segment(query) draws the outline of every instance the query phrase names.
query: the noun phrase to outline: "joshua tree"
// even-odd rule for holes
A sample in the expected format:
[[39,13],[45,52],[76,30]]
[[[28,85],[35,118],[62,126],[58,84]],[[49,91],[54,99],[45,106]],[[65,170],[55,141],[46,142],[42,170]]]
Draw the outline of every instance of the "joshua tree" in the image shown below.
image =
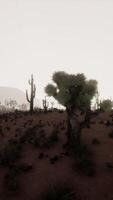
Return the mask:
[[[81,129],[84,121],[80,121],[79,115],[81,111],[88,114],[90,109],[91,100],[95,94],[97,90],[97,81],[95,80],[86,80],[86,77],[82,74],[72,75],[74,74],[68,74],[62,71],[60,71],[54,73],[52,79],[55,84],[49,84],[45,87],[45,91],[49,96],[53,96],[59,103],[66,107],[67,117],[68,124],[67,135],[67,142],[69,145],[70,146],[74,146],[80,144],[81,140]],[[86,115],[86,120],[87,118],[87,114]]]
[[36,87],[34,83],[33,75],[31,75],[31,81],[29,78],[28,82],[31,87],[31,91],[30,98],[28,97],[28,93],[26,89],[26,98],[27,100],[30,104],[30,112],[33,112],[34,100],[36,91]]
[[47,111],[49,104],[49,103],[46,98],[46,95],[44,100],[43,98],[43,105],[44,111]]

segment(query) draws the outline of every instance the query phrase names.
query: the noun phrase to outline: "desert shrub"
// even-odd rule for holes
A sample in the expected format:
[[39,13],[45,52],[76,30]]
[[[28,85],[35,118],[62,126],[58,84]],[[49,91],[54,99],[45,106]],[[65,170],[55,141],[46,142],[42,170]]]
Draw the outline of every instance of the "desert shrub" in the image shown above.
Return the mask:
[[84,157],[80,159],[77,164],[77,168],[81,171],[88,176],[94,176],[95,172],[93,164],[91,160],[87,158]]
[[26,144],[27,143],[34,145],[32,146],[39,147],[43,147],[45,143],[46,139],[46,134],[44,130],[40,130],[36,129],[32,128],[34,129],[29,129],[26,134],[24,138]]
[[101,144],[100,143],[100,142],[97,138],[93,138],[92,143],[92,144],[97,145]]
[[64,184],[63,182],[62,184],[56,183],[58,184],[50,185],[47,190],[43,195],[42,200],[75,200],[77,199],[75,193],[75,192],[72,187],[68,184]]
[[58,130],[56,127],[53,131],[49,137],[47,137],[45,132],[42,128],[42,130],[38,129],[40,128],[34,127],[33,128],[29,128],[24,135],[24,136],[21,137],[20,140],[21,143],[26,143],[31,144],[36,147],[44,148],[48,148],[52,146],[58,141]]
[[58,132],[54,130],[53,131],[49,137],[46,137],[45,133],[44,135],[40,135],[39,137],[34,139],[34,144],[36,147],[49,148],[53,146],[54,144],[58,142]]
[[10,140],[6,146],[0,153],[0,164],[5,166],[9,165],[14,162],[16,161],[16,159],[20,158],[20,156],[21,148],[22,148],[20,144],[15,139],[11,139],[13,140]]
[[64,113],[64,110],[62,109],[57,111],[60,113]]
[[110,172],[113,171],[113,163],[109,162],[108,163],[107,161],[106,166],[109,172],[110,170]]
[[109,137],[113,139],[113,132],[112,130],[109,134]]
[[46,141],[46,137],[45,134],[43,134],[40,132],[39,136],[33,137],[35,138],[31,141],[32,145],[34,145],[36,147],[40,147],[40,148],[44,147]]
[[91,177],[95,175],[94,163],[93,163],[92,159],[92,155],[90,151],[88,150],[86,146],[81,147],[83,146],[79,147],[79,151],[78,149],[75,155],[75,159],[74,157],[75,160],[73,166],[72,164],[72,169],[76,171],[77,170],[78,170],[84,174],[88,176],[92,176]]
[[19,188],[19,184],[14,172],[10,171],[4,178],[4,185],[5,189],[12,192],[16,192]]
[[6,190],[15,192],[16,191],[20,188],[19,184],[18,177],[20,174],[29,172],[32,168],[32,165],[24,164],[14,165],[16,164],[10,164],[9,169],[9,171],[4,178],[4,186]]
[[2,135],[4,135],[2,126],[0,126],[0,135],[4,136]]
[[18,175],[22,173],[29,172],[31,169],[32,171],[32,165],[26,164],[21,164],[17,165],[13,164],[11,166],[10,164],[10,169],[12,172],[13,173],[16,175]]
[[45,147],[50,148],[51,147],[58,142],[59,139],[58,134],[59,132],[57,128],[55,127],[53,131],[50,136],[46,139],[45,143]]

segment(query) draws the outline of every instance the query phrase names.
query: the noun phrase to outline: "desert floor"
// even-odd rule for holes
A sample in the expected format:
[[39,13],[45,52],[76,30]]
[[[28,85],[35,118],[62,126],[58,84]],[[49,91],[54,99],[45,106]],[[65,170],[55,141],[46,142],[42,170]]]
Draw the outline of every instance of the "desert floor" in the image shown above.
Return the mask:
[[[8,143],[14,140],[22,144],[19,150],[19,156],[11,162],[7,161],[7,156],[5,153],[6,159],[0,163],[0,200],[42,200],[42,194],[44,194],[47,189],[49,185],[53,185],[59,183],[61,184],[66,183],[73,186],[76,196],[76,200],[113,200],[113,131],[113,126],[112,113],[99,113],[99,115],[94,116],[91,118],[90,127],[83,129],[82,134],[82,138],[83,142],[87,147],[91,153],[91,158],[93,162],[95,173],[93,176],[89,176],[77,167],[77,159],[72,157],[67,153],[63,147],[63,145],[66,141],[66,113],[53,112],[49,113],[35,113],[31,115],[22,113],[8,114],[0,117],[0,161],[3,155],[4,150],[8,145]],[[23,137],[27,131],[33,138],[34,131],[37,136],[36,132],[42,134],[42,138],[46,136],[46,137],[50,137],[52,133],[58,132],[58,136],[57,140],[54,140],[53,145],[50,141],[49,146],[43,147],[39,147],[38,144],[34,144],[33,139],[29,138],[30,142]],[[27,169],[22,172],[18,170],[12,176],[11,174],[14,170],[14,166],[19,166],[22,165],[28,166],[28,171]],[[18,184],[18,190],[16,188]],[[16,184],[13,186],[11,185]],[[42,141],[43,144],[43,138]]]

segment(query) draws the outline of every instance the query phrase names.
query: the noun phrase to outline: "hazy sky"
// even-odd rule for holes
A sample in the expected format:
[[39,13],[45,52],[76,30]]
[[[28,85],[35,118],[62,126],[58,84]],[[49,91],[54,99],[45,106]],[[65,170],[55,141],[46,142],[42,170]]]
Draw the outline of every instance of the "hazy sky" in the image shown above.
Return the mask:
[[37,84],[37,97],[43,95],[43,87],[51,80],[51,76],[54,71],[61,70],[71,73],[83,72],[87,77],[96,79],[99,83],[99,89],[102,97],[113,97],[113,0],[39,0],[0,0],[0,86],[12,86],[24,90],[29,87],[27,81],[31,73],[33,73]]

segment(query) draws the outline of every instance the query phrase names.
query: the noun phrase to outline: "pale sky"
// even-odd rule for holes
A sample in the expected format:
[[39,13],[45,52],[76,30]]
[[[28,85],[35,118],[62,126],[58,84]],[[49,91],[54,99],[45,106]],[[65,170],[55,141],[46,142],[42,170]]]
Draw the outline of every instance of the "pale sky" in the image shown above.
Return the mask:
[[44,94],[43,89],[50,80],[51,82],[51,76],[54,71],[63,70],[70,73],[84,73],[88,79],[92,78],[97,80],[99,83],[99,92],[103,98],[113,98],[113,0],[40,0],[0,0],[0,86],[9,86],[16,87],[24,91],[29,87],[27,80],[33,72],[37,88],[37,97],[42,99]]

